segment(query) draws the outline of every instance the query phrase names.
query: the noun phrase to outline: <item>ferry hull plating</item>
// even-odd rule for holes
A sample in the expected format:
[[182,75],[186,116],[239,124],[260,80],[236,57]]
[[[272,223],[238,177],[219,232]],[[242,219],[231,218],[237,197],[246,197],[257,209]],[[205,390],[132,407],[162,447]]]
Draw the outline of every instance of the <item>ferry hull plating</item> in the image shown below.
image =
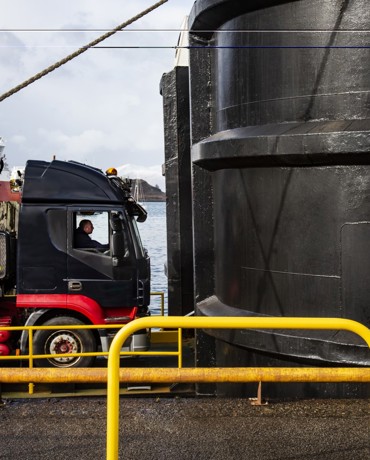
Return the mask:
[[[366,1],[361,1],[286,1],[237,2],[232,0],[198,0],[190,16],[190,111],[194,249],[193,256],[196,314],[216,316],[252,315],[338,317],[353,319],[370,326],[370,261],[370,113],[367,101],[370,88],[370,59],[365,30],[369,27]],[[199,365],[279,365],[309,363],[370,365],[370,351],[348,334],[326,333],[248,332],[241,334],[208,331],[198,334],[197,359]],[[323,389],[317,385],[301,386],[293,390],[290,386],[287,394],[360,395],[368,395],[369,390],[364,387],[335,386]],[[246,387],[233,389],[217,386],[217,394],[243,393]],[[201,387],[200,392],[214,392],[215,387]]]

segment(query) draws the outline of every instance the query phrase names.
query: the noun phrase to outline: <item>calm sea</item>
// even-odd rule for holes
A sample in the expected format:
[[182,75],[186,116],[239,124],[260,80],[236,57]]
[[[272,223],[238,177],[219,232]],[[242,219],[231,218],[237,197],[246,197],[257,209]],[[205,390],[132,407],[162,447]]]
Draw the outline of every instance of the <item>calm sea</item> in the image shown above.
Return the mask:
[[[148,251],[151,261],[151,291],[160,291],[165,293],[165,312],[167,312],[167,279],[164,267],[166,262],[167,254],[166,227],[166,202],[144,202],[143,204],[148,213],[147,220],[143,223],[138,223],[138,225],[143,245]],[[150,308],[153,314],[158,314],[160,311],[160,298],[152,295]]]

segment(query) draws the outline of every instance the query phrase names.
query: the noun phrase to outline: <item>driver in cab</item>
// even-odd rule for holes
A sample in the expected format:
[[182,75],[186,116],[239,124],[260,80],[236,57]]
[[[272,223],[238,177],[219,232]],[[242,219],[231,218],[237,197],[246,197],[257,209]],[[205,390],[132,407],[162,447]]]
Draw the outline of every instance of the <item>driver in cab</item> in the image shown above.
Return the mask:
[[109,250],[109,244],[102,244],[97,241],[92,239],[89,235],[93,232],[94,227],[91,221],[86,219],[80,221],[78,228],[75,231],[74,238],[75,248],[79,248],[82,249],[87,248],[91,248],[105,250]]

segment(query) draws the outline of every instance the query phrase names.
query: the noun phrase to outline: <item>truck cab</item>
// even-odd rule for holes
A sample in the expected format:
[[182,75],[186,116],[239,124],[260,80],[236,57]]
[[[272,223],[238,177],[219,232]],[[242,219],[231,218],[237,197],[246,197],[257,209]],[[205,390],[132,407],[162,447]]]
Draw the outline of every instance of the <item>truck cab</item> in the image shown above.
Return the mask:
[[[23,312],[24,325],[57,325],[82,324],[102,325],[100,330],[38,331],[34,334],[34,354],[55,354],[69,352],[108,350],[111,330],[103,328],[104,324],[124,324],[139,316],[147,316],[150,299],[150,263],[148,255],[141,242],[136,222],[146,221],[146,210],[131,197],[130,184],[109,171],[107,175],[95,168],[75,162],[54,161],[50,162],[38,161],[28,161],[25,170],[16,242],[17,248],[16,271],[16,310]],[[36,364],[63,367],[92,365],[91,357],[36,360]],[[100,241],[94,246],[89,244],[84,248],[76,237],[81,221],[90,222],[94,232],[86,238],[91,241]],[[129,347],[137,351],[148,347],[147,336],[144,331],[131,339]],[[23,333],[21,340],[21,349],[27,349],[27,334]],[[15,239],[9,234],[4,234],[4,238]]]

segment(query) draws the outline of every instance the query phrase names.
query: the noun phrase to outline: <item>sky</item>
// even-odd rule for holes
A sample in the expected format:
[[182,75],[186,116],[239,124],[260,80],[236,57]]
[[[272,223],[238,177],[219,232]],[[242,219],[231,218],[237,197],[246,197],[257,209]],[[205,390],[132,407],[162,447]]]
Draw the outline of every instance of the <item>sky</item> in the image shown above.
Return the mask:
[[[117,167],[120,174],[133,178],[140,177],[164,190],[164,179],[161,173],[164,160],[164,144],[162,99],[159,90],[161,76],[174,67],[175,50],[167,47],[176,46],[180,28],[185,17],[190,12],[195,0],[169,0],[164,5],[102,43],[101,46],[123,46],[140,48],[91,49],[0,103],[0,137],[4,139],[6,160],[10,168],[24,165],[28,159],[52,160],[53,156],[60,160],[73,160],[92,165],[105,171],[109,167]],[[0,96],[16,86],[154,4],[157,0],[0,0]]]

